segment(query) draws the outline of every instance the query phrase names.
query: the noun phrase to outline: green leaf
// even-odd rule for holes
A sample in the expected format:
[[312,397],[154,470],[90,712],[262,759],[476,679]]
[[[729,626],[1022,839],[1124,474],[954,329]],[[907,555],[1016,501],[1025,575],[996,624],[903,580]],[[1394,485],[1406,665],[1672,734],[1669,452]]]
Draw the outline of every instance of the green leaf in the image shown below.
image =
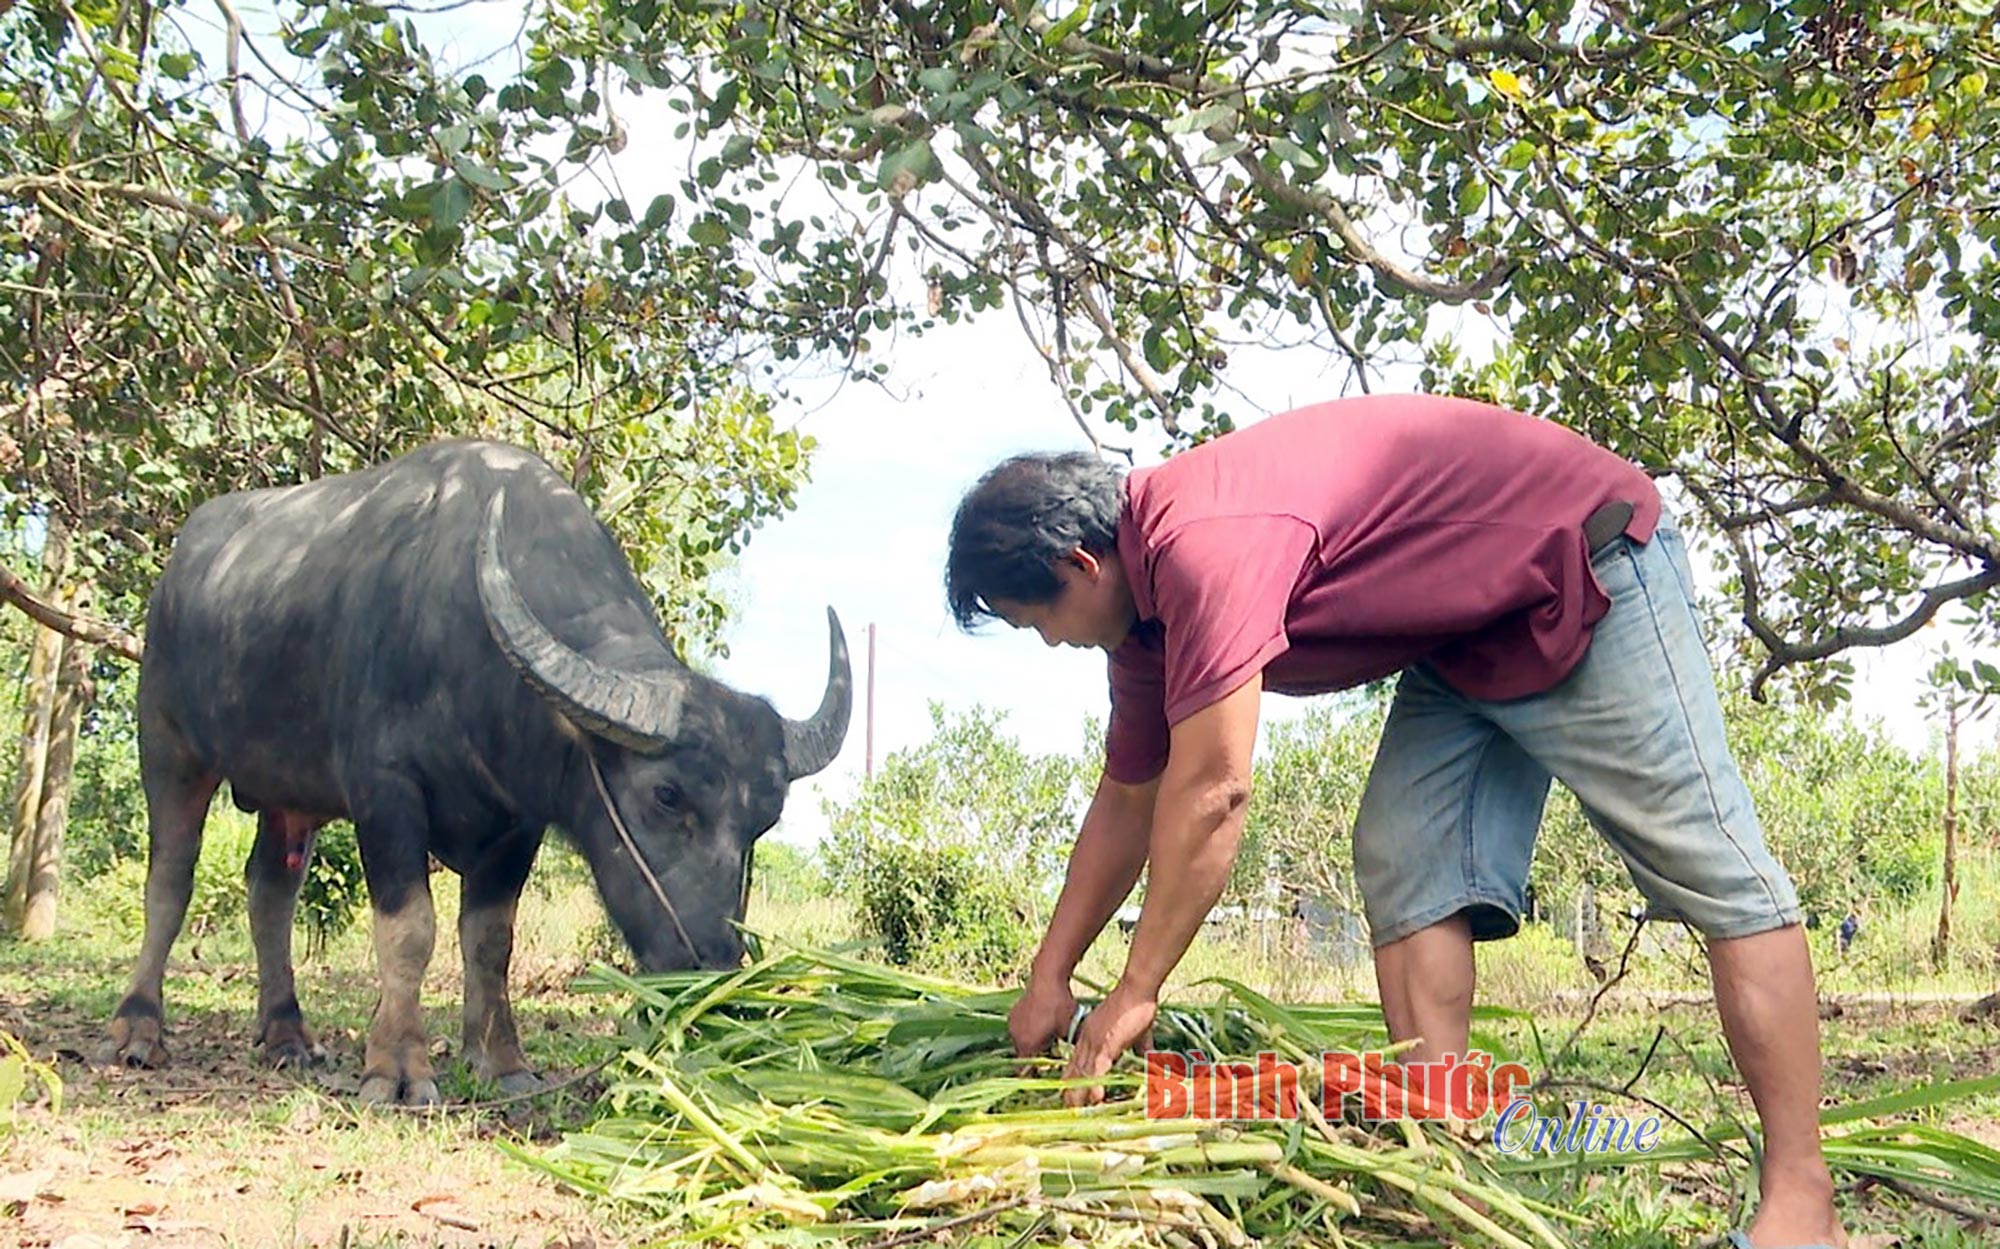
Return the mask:
[[1217,144],[1201,154],[1197,163],[1202,166],[1212,166],[1235,156],[1247,148],[1247,140],[1236,138]]
[[467,215],[472,204],[472,196],[464,181],[459,178],[447,178],[433,193],[430,202],[430,221],[437,227],[448,230],[457,228]]
[[0,1058],[0,1123],[11,1123],[16,1115],[16,1108],[26,1089],[26,1076],[25,1061],[17,1054],[8,1054]]
[[452,164],[455,171],[470,185],[483,190],[497,192],[506,190],[509,184],[504,176],[469,158],[461,156],[453,160]]
[[734,114],[741,96],[741,85],[737,79],[728,79],[719,86],[706,114],[706,127],[711,130],[718,128],[730,119]]
[[1317,170],[1324,165],[1324,161],[1292,140],[1282,136],[1276,136],[1269,141],[1269,149],[1273,155],[1295,168],[1307,171]]
[[606,214],[614,221],[620,224],[630,224],[632,220],[632,214],[629,206],[623,198],[615,198],[608,201],[605,206]]
[[649,204],[642,220],[642,228],[655,232],[669,222],[675,209],[675,199],[666,193],[654,197]]
[[728,226],[719,218],[711,214],[703,216],[689,228],[689,237],[696,243],[704,246],[717,247],[725,246],[731,238],[731,232]]
[[1074,9],[1064,17],[1051,25],[1045,33],[1043,41],[1045,47],[1056,47],[1080,29],[1089,16],[1093,0],[1076,0]]
[[1476,213],[1483,204],[1487,195],[1487,185],[1483,179],[1473,175],[1460,185],[1456,199],[1456,206],[1459,213],[1466,216]]
[[936,158],[928,139],[919,137],[886,154],[878,171],[877,184],[881,189],[895,189],[899,183],[914,180],[911,185],[921,185],[936,169]]
[[1238,112],[1233,105],[1219,103],[1210,105],[1192,113],[1182,115],[1167,123],[1164,129],[1168,134],[1181,135],[1203,132],[1213,126],[1222,125],[1233,131],[1238,117]]

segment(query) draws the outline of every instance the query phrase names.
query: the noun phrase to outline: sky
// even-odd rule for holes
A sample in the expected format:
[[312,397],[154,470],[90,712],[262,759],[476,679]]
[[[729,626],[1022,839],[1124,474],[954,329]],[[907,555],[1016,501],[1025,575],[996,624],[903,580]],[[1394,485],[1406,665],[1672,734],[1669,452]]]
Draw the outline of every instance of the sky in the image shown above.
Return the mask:
[[[794,513],[758,532],[724,586],[741,611],[726,636],[731,652],[715,674],[743,690],[767,695],[786,715],[810,714],[823,687],[826,653],[821,618],[827,604],[840,613],[854,658],[857,701],[853,729],[830,772],[793,788],[780,836],[811,842],[823,826],[818,796],[852,794],[867,758],[867,629],[876,626],[874,759],[929,737],[931,702],[959,711],[982,705],[1006,713],[1005,725],[1032,751],[1074,751],[1081,745],[1085,719],[1107,711],[1105,665],[1101,652],[1046,647],[1036,633],[995,624],[968,636],[949,617],[942,586],[946,534],[959,498],[981,473],[1008,455],[1024,451],[1088,449],[1088,442],[1051,386],[1040,358],[1011,321],[955,326],[896,342],[887,386],[853,385],[799,418],[799,427],[821,443]],[[1272,715],[1297,715],[1298,701],[1269,696]]]
[[[731,653],[714,665],[716,676],[798,718],[811,714],[823,690],[827,657],[823,610],[830,604],[841,615],[852,655],[856,697],[852,729],[834,765],[815,778],[795,784],[777,837],[809,845],[824,831],[823,798],[849,798],[860,783],[868,750],[868,629],[876,627],[873,758],[919,744],[929,736],[933,701],[958,712],[980,705],[1002,712],[1008,729],[1033,751],[1073,751],[1081,747],[1084,719],[1107,712],[1104,660],[1099,652],[1047,649],[1036,634],[995,625],[971,637],[958,631],[945,608],[941,574],[949,522],[960,496],[987,467],[1019,451],[1084,449],[1088,446],[1013,316],[1001,311],[975,323],[895,336],[866,361],[890,366],[884,383],[808,383],[776,416],[819,442],[795,511],[759,530],[721,587],[739,612],[723,634]],[[1230,411],[1239,426],[1291,407],[1335,397],[1340,373],[1331,360],[1296,351],[1234,353],[1228,381],[1247,397]],[[1860,658],[1856,708],[1881,719],[1904,746],[1922,747],[1933,730],[1914,703],[1928,664],[1928,632],[1913,644]],[[615,162],[618,184],[635,205],[676,187],[686,167],[685,147],[671,136],[676,117],[653,102],[618,97],[630,141]],[[521,10],[512,0],[498,0],[419,19],[435,49],[460,66],[491,56],[502,74],[514,65]],[[1493,339],[1485,319],[1444,310],[1433,324],[1476,350]],[[1300,715],[1304,702],[1266,694],[1265,722]],[[1721,575],[1697,554],[1697,578],[1713,593]],[[1379,380],[1377,391],[1408,390],[1415,379],[1394,374]],[[273,26],[270,10],[245,7],[252,30]],[[1159,436],[1144,428],[1129,441],[1142,453]],[[201,49],[213,66],[222,63],[218,47]]]
[[[715,674],[740,689],[768,696],[785,715],[808,716],[820,697],[826,667],[823,608],[831,604],[843,619],[853,657],[856,700],[853,725],[840,756],[825,774],[795,784],[776,837],[806,845],[824,831],[823,797],[850,798],[861,780],[866,754],[867,628],[876,625],[874,760],[929,738],[931,702],[959,711],[982,705],[1005,713],[1005,726],[1032,751],[1079,750],[1085,718],[1107,712],[1104,658],[1100,652],[1047,648],[1035,633],[994,624],[971,636],[958,631],[944,604],[942,570],[950,518],[962,494],[987,467],[1020,450],[1087,449],[1087,442],[1048,381],[1041,361],[1011,320],[946,329],[895,343],[888,386],[852,385],[811,411],[796,410],[798,427],[821,442],[795,512],[757,532],[724,584],[741,609],[725,634],[731,653]],[[1930,659],[1919,642],[1861,657],[1855,707],[1862,715],[1880,718],[1902,745],[1921,749],[1933,730],[1914,701]],[[1295,384],[1272,391],[1264,409],[1234,412],[1239,424],[1333,395],[1334,370],[1302,360],[1267,362],[1259,374],[1266,383],[1289,370]],[[1302,715],[1307,701],[1267,693],[1263,699],[1265,724]],[[1718,593],[1722,574],[1697,556],[1697,578],[1706,593]]]

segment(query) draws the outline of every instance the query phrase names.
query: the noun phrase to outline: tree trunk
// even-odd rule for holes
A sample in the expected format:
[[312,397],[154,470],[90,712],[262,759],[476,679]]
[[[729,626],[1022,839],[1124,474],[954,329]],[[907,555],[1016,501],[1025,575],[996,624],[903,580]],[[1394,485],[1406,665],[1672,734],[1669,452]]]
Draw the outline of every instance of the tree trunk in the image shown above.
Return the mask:
[[1580,957],[1594,952],[1599,939],[1598,911],[1594,886],[1590,881],[1579,884],[1574,901],[1572,937],[1574,949]]
[[1944,970],[1948,958],[1951,933],[1951,914],[1957,891],[1956,864],[1958,765],[1957,757],[1959,710],[1955,702],[1948,709],[1946,741],[1946,771],[1945,808],[1943,822],[1944,841],[1941,901],[1938,924],[1931,951],[1933,970]]
[[[66,639],[58,672],[32,860],[27,867],[25,901],[17,931],[23,940],[44,940],[54,935],[64,842],[79,725],[92,699],[89,647],[73,639]],[[77,595],[77,606],[82,606],[82,594]]]
[[[20,740],[20,758],[11,825],[11,848],[4,904],[5,925],[17,934],[23,931],[39,839],[39,830],[51,732],[57,700],[58,677],[66,638],[52,629],[37,628],[32,646],[24,722]],[[50,587],[58,585],[67,566],[67,534],[60,521],[50,519],[42,555]]]

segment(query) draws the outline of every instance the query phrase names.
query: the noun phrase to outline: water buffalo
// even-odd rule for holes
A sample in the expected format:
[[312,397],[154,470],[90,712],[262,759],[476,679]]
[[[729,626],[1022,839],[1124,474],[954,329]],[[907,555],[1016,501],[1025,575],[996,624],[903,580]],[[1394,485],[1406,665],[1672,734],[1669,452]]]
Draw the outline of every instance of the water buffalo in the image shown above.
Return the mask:
[[381,991],[366,1046],[361,1098],[424,1105],[438,1098],[420,1016],[419,988],[435,944],[428,862],[433,857],[461,875],[465,1055],[477,1073],[513,1093],[538,1086],[519,1046],[506,987],[517,901],[548,825],[562,829],[586,857],[607,910],[644,967],[663,970],[736,964],[753,842],[778,820],[790,781],[827,767],[844,740],[852,696],[847,650],[832,611],[829,683],[813,717],[801,723],[680,664],[623,552],[580,497],[543,459],[504,444],[461,441],[437,443],[385,465],[307,484],[228,495],[201,505],[188,520],[150,602],[138,697],[141,767],[150,823],[145,934],[131,983],[110,1025],[105,1057],[146,1066],[162,1058],[162,981],[167,955],[185,917],[208,804],[221,781],[259,824],[245,876],[260,979],[257,1034],[269,1060],[285,1065],[320,1055],[295,997],[290,941],[295,903],[317,829],[337,817],[353,820],[368,886]]

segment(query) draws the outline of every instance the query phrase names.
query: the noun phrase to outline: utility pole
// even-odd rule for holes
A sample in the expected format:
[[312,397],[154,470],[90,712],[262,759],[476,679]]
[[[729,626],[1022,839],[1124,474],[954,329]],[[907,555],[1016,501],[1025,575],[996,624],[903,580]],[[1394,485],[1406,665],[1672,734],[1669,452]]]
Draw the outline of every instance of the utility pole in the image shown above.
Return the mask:
[[1960,705],[1954,695],[1947,704],[1945,803],[1943,819],[1943,862],[1940,912],[1931,950],[1931,960],[1934,971],[1943,971],[1948,962],[1952,931],[1952,911],[1958,892],[1956,857],[1958,826],[1958,740],[1960,720]]
[[866,699],[866,740],[864,762],[864,780],[872,780],[872,766],[874,746],[876,644],[876,625],[871,621],[868,627],[867,692]]

